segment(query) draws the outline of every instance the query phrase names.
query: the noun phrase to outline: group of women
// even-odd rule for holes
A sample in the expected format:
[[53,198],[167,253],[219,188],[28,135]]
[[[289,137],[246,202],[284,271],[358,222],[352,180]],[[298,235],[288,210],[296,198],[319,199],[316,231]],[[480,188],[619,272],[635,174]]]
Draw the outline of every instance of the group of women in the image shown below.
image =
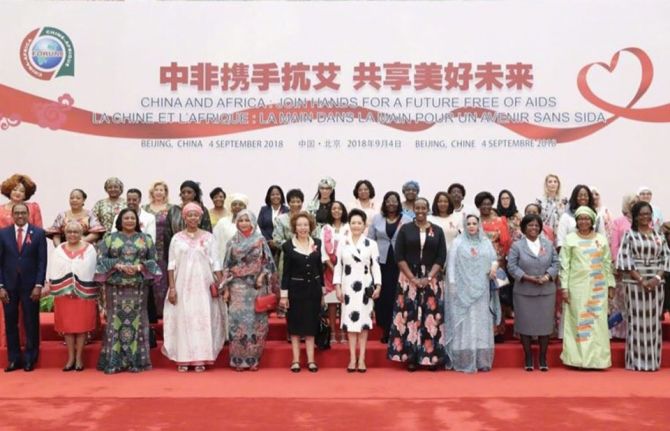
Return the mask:
[[[615,218],[601,205],[597,189],[577,184],[568,200],[562,197],[559,177],[547,175],[544,195],[519,213],[512,192],[503,189],[497,199],[487,191],[474,196],[475,207],[465,206],[466,187],[456,183],[430,201],[421,197],[419,183],[409,180],[402,188],[403,195],[388,191],[377,206],[374,186],[367,180],[357,181],[348,205],[335,199],[336,182],[328,176],[319,182],[317,193],[303,211],[305,196],[298,188],[285,192],[277,185],[270,186],[257,220],[244,194],[227,195],[218,187],[209,194],[215,207],[206,210],[198,183],[186,180],[180,185],[180,204],[169,204],[167,183],[155,182],[149,189],[150,202],[139,210],[126,207],[121,180],[112,177],[104,183],[108,197],[96,203],[92,210],[85,209],[86,193],[78,188],[70,192],[70,208],[59,215],[47,231],[56,247],[50,266],[50,293],[56,297],[56,329],[65,335],[69,355],[64,371],[83,369],[82,347],[98,320],[96,295],[107,323],[98,368],[108,373],[150,369],[150,322],[162,317],[164,324],[163,354],[176,363],[179,371],[202,371],[215,361],[225,342],[230,341],[230,366],[237,370],[258,370],[268,330],[268,314],[259,304],[274,295],[279,295],[278,314],[285,313],[292,350],[291,372],[301,371],[300,340],[305,339],[308,372],[318,372],[314,351],[324,305],[331,325],[331,343],[348,343],[350,354],[347,372],[366,372],[365,354],[369,330],[379,324],[389,359],[406,363],[408,370],[446,368],[470,373],[492,369],[495,337],[505,331],[505,318],[514,316],[514,331],[519,335],[525,356],[524,369],[535,369],[531,346],[534,337],[539,340],[539,370],[548,371],[547,354],[550,336],[557,331],[563,337],[562,361],[569,366],[600,369],[610,367],[610,336],[626,338],[626,368],[637,370],[660,369],[665,278],[670,270],[670,252],[660,211],[650,203],[651,191],[643,186],[636,195],[624,197],[621,217]],[[2,183],[2,193],[11,200],[0,208],[0,222],[13,204],[29,200],[36,187],[27,176],[16,175]],[[143,232],[139,214],[140,210],[156,216],[155,238]],[[40,207],[32,203],[31,224],[41,225]],[[560,324],[556,320],[556,303],[563,303]]]

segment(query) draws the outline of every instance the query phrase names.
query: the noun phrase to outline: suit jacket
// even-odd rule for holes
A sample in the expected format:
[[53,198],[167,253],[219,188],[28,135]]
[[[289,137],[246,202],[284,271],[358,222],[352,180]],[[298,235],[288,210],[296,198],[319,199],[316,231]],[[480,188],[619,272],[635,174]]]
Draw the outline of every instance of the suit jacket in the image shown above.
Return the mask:
[[393,238],[389,238],[386,232],[386,219],[382,213],[375,215],[370,226],[369,227],[367,236],[377,242],[379,253],[379,263],[385,265],[389,248],[392,247],[395,249],[395,242],[401,226],[413,220],[408,217],[402,216]]
[[[553,280],[557,277],[559,266],[559,260],[558,253],[551,242],[544,238],[540,237],[541,248],[538,257],[530,250],[525,237],[524,237],[513,243],[508,255],[507,262],[507,268],[509,273],[515,280],[514,293],[523,295],[534,296],[545,295],[550,294],[556,290],[556,285]],[[549,282],[539,285],[522,280],[523,275],[536,276],[541,276],[547,274],[553,278]]]
[[[25,224],[24,242],[20,253],[18,249],[15,228],[13,224],[0,230],[0,282],[6,290],[19,289],[31,289],[37,284],[44,285],[46,275],[47,259],[47,245],[45,231],[31,224]],[[18,274],[22,283],[18,285]]]
[[[273,240],[273,235],[274,223],[272,215],[272,207],[268,205],[264,205],[260,209],[257,220],[258,227],[260,228],[262,234],[267,241]],[[279,211],[279,215],[289,212],[289,208],[285,205],[281,205]]]

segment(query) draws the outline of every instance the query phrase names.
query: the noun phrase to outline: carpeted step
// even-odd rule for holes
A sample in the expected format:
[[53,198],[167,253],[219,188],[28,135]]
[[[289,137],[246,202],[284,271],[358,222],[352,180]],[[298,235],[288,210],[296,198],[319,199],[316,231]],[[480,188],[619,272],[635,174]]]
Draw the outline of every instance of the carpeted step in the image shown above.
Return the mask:
[[[261,368],[288,368],[291,361],[291,349],[290,344],[284,341],[268,341],[262,359]],[[523,363],[523,352],[519,343],[515,341],[509,341],[496,345],[494,367],[508,368],[513,367],[521,367]],[[59,341],[46,341],[41,343],[41,349],[39,367],[48,368],[58,368],[63,367],[67,359],[66,347]],[[348,345],[338,343],[328,350],[324,351],[317,351],[316,358],[320,367],[329,368],[345,368],[348,363],[349,354]],[[386,359],[386,346],[372,339],[368,344],[366,362],[369,367],[403,367]],[[98,359],[100,348],[100,342],[95,342],[85,347],[85,367],[94,368]],[[176,366],[160,352],[161,342],[159,347],[151,351],[152,365],[156,368],[171,368]],[[612,342],[612,361],[614,367],[620,368],[624,367],[624,342]],[[550,367],[556,367],[561,366],[560,356],[562,345],[557,341],[552,341],[549,346],[548,361]],[[216,367],[227,367],[229,360],[227,345],[216,361]],[[670,366],[670,343],[665,342],[663,348],[663,358],[662,365],[666,367]],[[0,349],[0,367],[6,367],[6,349]],[[304,344],[301,353],[304,362]],[[537,354],[537,345],[533,346]]]

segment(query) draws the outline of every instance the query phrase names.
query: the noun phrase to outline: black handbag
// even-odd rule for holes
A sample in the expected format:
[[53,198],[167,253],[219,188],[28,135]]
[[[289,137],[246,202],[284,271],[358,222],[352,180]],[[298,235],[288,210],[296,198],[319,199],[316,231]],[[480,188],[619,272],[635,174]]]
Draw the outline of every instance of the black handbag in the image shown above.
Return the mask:
[[316,347],[320,350],[327,350],[331,348],[330,344],[331,330],[328,322],[327,313],[323,309],[320,318],[319,325],[319,329],[318,333],[315,338],[315,343]]

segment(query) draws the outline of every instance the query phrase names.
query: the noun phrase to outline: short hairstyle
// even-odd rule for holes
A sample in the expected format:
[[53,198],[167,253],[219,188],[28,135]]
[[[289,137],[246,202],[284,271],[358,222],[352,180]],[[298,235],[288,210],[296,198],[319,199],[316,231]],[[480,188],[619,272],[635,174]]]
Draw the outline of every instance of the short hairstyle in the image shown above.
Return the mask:
[[341,220],[342,223],[347,223],[349,219],[349,214],[347,210],[345,205],[342,202],[338,201],[334,201],[331,205],[330,209],[328,212],[327,217],[327,221],[326,219],[327,224],[331,224],[335,221],[334,220],[332,216],[332,209],[335,204],[337,204],[341,207],[342,211],[342,215]]
[[290,202],[293,198],[297,198],[301,200],[300,201],[304,203],[304,193],[299,189],[292,189],[290,190],[289,190],[286,196],[287,203],[288,202]]
[[542,232],[543,224],[541,217],[538,215],[532,214],[528,214],[530,215],[525,215],[522,219],[520,223],[520,228],[522,233],[524,234],[526,233],[526,229],[529,223],[533,221],[535,221],[539,224],[540,233]]
[[532,206],[536,207],[538,211],[538,215],[541,215],[542,209],[541,205],[540,205],[536,203],[531,203],[527,205],[526,206],[524,209],[524,214],[526,214],[528,210],[528,208]]
[[466,192],[465,188],[462,184],[458,183],[453,183],[448,187],[447,192],[448,193],[450,194],[454,188],[458,188],[463,196],[464,197],[466,196]]
[[583,189],[587,190],[588,198],[588,202],[587,206],[593,210],[596,211],[594,207],[593,198],[592,192],[588,186],[581,184],[577,184],[573,189],[571,196],[569,200],[569,210],[573,213],[581,206],[577,203],[577,199],[579,192]]
[[84,201],[86,201],[87,197],[87,194],[82,189],[76,188],[72,190],[71,189],[70,195],[75,192],[79,192],[82,196]]
[[122,221],[125,214],[129,212],[133,213],[135,216],[136,220],[135,229],[133,229],[137,232],[141,232],[141,230],[139,218],[135,210],[134,210],[130,208],[125,208],[120,211],[116,220],[115,226],[117,231],[121,232],[123,229]]
[[65,232],[69,228],[76,227],[79,231],[83,233],[83,227],[78,221],[74,220],[69,220],[65,225],[63,228],[63,232]]
[[651,205],[647,202],[643,201],[638,201],[632,206],[631,213],[632,222],[631,225],[631,230],[638,231],[639,227],[638,224],[637,219],[641,210],[646,207],[651,211],[653,217],[653,209]]
[[284,193],[282,189],[279,185],[271,185],[267,190],[265,198],[265,202],[267,206],[271,206],[271,202],[270,198],[272,191],[276,189],[280,194],[281,199],[280,204],[283,205],[287,202],[286,201]]
[[165,189],[166,195],[166,202],[169,202],[169,188],[166,182],[165,182],[161,180],[153,182],[149,188],[148,193],[151,201],[153,202],[153,195],[154,191],[157,186],[161,186]]
[[313,232],[316,228],[316,222],[313,216],[309,212],[305,211],[301,211],[291,217],[290,222],[291,232],[296,234],[296,230],[297,220],[301,218],[306,218],[309,222],[310,232]]
[[185,188],[189,188],[193,190],[195,193],[195,201],[202,204],[202,191],[199,184],[197,182],[190,180],[185,180],[180,186],[180,191],[181,191]]
[[36,190],[36,185],[29,176],[21,174],[15,174],[8,178],[1,184],[0,189],[1,193],[9,199],[12,191],[14,190],[14,188],[20,184],[24,186],[25,192],[25,201],[29,200],[34,194]]
[[138,195],[141,201],[142,196],[142,192],[139,189],[135,188],[132,188],[127,190],[126,195],[133,193]]
[[355,208],[350,211],[349,216],[349,222],[355,216],[360,216],[362,220],[364,225],[365,225],[367,221],[367,217],[366,213],[362,210],[357,208]]
[[372,199],[375,197],[375,190],[372,184],[369,180],[365,179],[364,179],[356,182],[356,183],[353,190],[353,195],[357,200],[358,198],[358,190],[361,185],[366,185],[369,190],[369,198]]
[[381,212],[386,218],[388,215],[388,210],[386,204],[386,202],[390,196],[395,196],[398,203],[398,213],[402,213],[401,212],[400,206],[402,201],[401,201],[399,193],[395,191],[389,191],[384,195],[381,206]]
[[14,213],[14,209],[18,206],[22,206],[25,207],[27,213],[29,214],[30,212],[30,210],[27,204],[25,203],[19,203],[12,205],[11,212],[12,215]]
[[451,215],[454,211],[454,206],[453,201],[448,192],[442,191],[438,191],[434,197],[431,209],[434,216],[439,216],[438,203],[440,197],[444,197],[447,199],[449,207],[448,206],[447,215]]
[[485,191],[482,191],[475,196],[475,205],[478,209],[482,205],[484,200],[490,200],[492,205],[495,203],[495,199],[493,195],[489,192]]
[[414,204],[415,206],[417,202],[421,201],[425,202],[427,209],[430,210],[430,206],[431,206],[430,202],[424,197],[417,197],[414,202]]
[[108,187],[114,184],[118,185],[120,188],[122,193],[124,189],[124,185],[122,181],[117,177],[110,177],[105,181],[104,186],[104,190],[107,191]]
[[209,194],[210,199],[212,199],[213,200],[216,195],[220,193],[222,193],[224,196],[224,201],[227,196],[224,190],[220,187],[214,187]]

